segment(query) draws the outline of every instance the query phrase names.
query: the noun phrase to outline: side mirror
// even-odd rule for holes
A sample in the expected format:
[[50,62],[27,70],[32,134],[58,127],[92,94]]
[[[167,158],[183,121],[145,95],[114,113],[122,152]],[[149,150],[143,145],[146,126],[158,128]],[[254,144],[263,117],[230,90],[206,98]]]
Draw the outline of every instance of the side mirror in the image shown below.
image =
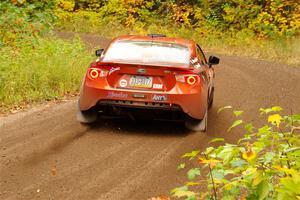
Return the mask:
[[98,57],[100,57],[102,54],[104,50],[105,49],[98,49],[95,51],[95,55]]
[[208,64],[211,65],[215,65],[219,64],[220,59],[219,58],[214,56],[210,56],[209,59],[209,60]]

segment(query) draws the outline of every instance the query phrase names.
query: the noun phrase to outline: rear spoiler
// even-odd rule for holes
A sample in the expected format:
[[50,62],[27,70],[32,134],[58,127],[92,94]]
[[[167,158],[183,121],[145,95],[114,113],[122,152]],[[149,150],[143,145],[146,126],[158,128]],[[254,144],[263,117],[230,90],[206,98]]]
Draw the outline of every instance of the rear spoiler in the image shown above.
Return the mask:
[[152,64],[136,63],[119,62],[109,62],[97,61],[94,66],[94,67],[99,66],[113,66],[120,65],[139,66],[156,67],[167,68],[171,68],[181,70],[188,70],[195,69],[188,66],[184,66],[168,65]]

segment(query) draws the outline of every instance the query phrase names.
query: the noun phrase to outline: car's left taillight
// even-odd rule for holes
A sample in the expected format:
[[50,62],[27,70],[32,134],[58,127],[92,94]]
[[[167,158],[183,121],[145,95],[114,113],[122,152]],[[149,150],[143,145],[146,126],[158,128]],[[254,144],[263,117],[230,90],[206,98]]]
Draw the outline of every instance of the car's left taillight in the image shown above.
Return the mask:
[[97,68],[89,68],[88,71],[87,75],[89,79],[94,80],[94,79],[106,77],[108,73],[108,71],[103,69]]

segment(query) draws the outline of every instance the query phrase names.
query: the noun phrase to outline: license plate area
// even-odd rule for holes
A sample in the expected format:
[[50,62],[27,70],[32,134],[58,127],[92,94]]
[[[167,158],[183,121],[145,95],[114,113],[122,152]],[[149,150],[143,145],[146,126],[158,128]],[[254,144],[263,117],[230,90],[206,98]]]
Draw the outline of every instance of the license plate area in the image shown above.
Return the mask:
[[152,88],[153,77],[152,79],[152,77],[144,76],[131,76],[129,83],[130,88],[131,87],[142,88]]

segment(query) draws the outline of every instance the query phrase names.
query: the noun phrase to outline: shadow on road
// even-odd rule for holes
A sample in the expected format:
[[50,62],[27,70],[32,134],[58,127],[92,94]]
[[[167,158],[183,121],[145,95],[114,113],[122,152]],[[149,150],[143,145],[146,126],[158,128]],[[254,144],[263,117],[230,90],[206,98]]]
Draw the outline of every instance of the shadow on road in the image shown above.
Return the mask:
[[119,134],[136,135],[148,137],[184,137],[189,134],[189,131],[184,127],[184,123],[182,122],[161,121],[151,120],[146,121],[142,120],[133,121],[128,118],[124,118],[120,119],[101,119],[96,122],[90,126],[95,132],[101,134],[102,130],[108,131],[112,134]]
[[208,126],[208,130],[206,133],[198,132],[193,132],[185,128],[184,122],[165,121],[149,120],[141,120],[133,121],[128,118],[110,119],[103,119],[99,118],[97,122],[88,126],[91,128],[91,132],[96,134],[100,134],[104,132],[109,132],[109,134],[135,135],[143,137],[185,137],[192,134],[199,134],[206,135],[209,137],[222,137],[220,136],[229,137],[228,135],[220,134],[226,132],[226,127],[228,127],[232,121],[232,116],[230,112],[225,113],[217,114],[217,108],[212,108],[209,112]]

